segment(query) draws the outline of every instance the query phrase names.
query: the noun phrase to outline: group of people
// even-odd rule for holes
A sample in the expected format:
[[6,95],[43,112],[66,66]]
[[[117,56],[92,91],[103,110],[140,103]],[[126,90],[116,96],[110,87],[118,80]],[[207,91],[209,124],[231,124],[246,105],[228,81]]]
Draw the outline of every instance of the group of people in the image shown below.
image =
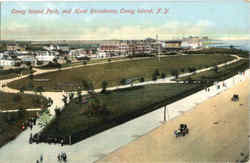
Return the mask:
[[60,152],[62,153],[59,153],[57,157],[59,162],[63,161],[66,162],[67,160],[67,156],[65,152]]
[[25,130],[28,126],[32,131],[33,126],[36,125],[37,117],[33,117],[25,121],[22,125],[22,129]]

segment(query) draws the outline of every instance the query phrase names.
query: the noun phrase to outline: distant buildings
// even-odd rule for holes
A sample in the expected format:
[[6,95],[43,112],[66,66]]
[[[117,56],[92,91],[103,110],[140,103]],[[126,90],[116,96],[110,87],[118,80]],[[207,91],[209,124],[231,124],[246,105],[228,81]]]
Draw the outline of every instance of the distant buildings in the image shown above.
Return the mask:
[[208,37],[204,37],[202,38],[198,37],[194,37],[190,36],[191,37],[183,38],[182,43],[181,47],[182,46],[184,48],[189,48],[193,49],[202,48],[203,46],[203,42],[204,40],[208,40]]
[[37,61],[48,62],[53,62],[54,60],[54,59],[58,58],[55,56],[59,54],[59,53],[51,51],[37,51],[36,54],[35,58]]

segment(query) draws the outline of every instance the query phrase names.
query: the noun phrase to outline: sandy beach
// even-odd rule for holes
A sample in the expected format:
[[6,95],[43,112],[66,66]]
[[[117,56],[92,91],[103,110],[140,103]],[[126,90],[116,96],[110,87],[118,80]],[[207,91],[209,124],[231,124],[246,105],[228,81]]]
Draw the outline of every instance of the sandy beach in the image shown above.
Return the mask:
[[[249,78],[233,87],[215,96],[196,106],[192,111],[184,113],[183,116],[180,116],[164,124],[147,134],[113,152],[97,162],[100,163],[152,163],[181,162],[185,161],[190,162],[209,162],[213,161],[222,162],[234,162],[238,160],[242,160],[249,153],[248,132],[248,110]],[[189,128],[189,135],[182,137],[176,138],[173,133],[178,128],[180,123],[186,123]],[[237,102],[232,102],[231,98],[234,94],[239,94],[240,100]]]

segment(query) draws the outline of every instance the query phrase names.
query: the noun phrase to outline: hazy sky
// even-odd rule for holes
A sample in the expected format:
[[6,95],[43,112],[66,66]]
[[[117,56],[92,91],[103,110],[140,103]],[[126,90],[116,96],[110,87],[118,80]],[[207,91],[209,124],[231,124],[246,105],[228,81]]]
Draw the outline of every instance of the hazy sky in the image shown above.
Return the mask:
[[[31,40],[75,40],[82,39],[86,40],[91,39],[143,39],[147,37],[155,37],[157,33],[160,39],[176,39],[185,36],[193,35],[202,36],[207,36],[218,39],[250,39],[249,30],[250,30],[249,11],[249,3],[239,0],[217,0],[216,2],[212,0],[188,1],[184,0],[180,1],[151,2],[147,1],[138,1],[134,2],[126,1],[114,2],[110,1],[102,2],[3,2],[1,6],[1,31],[2,39]],[[90,14],[91,9],[100,10],[111,10],[118,13],[108,13]],[[148,14],[138,14],[137,9],[152,9],[154,13]],[[29,9],[34,10],[43,10],[43,14],[30,14]],[[120,13],[122,9],[131,10],[135,10],[134,14],[128,13],[124,14]],[[58,9],[58,14],[45,14],[48,9],[54,10]],[[87,13],[75,14],[76,9],[87,10]],[[63,14],[62,10],[72,10],[70,14]],[[157,14],[158,8],[161,8],[161,12]],[[168,13],[164,14],[165,9],[168,9]]]

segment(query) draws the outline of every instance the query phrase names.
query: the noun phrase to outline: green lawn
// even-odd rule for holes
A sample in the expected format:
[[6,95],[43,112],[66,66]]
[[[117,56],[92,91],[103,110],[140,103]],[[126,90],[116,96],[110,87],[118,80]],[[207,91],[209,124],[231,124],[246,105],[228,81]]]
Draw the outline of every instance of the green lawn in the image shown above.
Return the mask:
[[12,82],[8,85],[13,88],[19,89],[24,86],[26,87],[32,82],[34,87],[41,86],[47,91],[72,90],[78,88],[81,84],[83,80],[92,81],[95,88],[100,88],[103,80],[108,81],[108,87],[113,86],[120,85],[120,82],[123,78],[128,79],[138,77],[143,77],[147,80],[152,80],[152,75],[155,70],[159,69],[160,73],[162,72],[168,75],[170,74],[171,70],[176,69],[181,70],[179,69],[184,68],[186,72],[188,67],[192,67],[201,68],[207,67],[225,62],[234,58],[230,56],[221,54],[213,54],[207,55],[174,56],[162,58],[159,63],[158,58],[152,58],[140,60],[131,60],[123,62],[102,64],[102,65],[89,66],[62,71],[43,74],[37,76],[34,78],[47,79],[51,79],[47,82],[35,82],[27,78]]
[[[89,104],[93,97],[88,100],[88,103],[84,104],[80,104],[74,100],[67,106],[64,109],[59,116],[56,116],[56,119],[44,129],[42,135],[61,136],[68,136],[77,133],[82,132],[84,137],[89,136],[102,131],[108,128],[112,127],[156,109],[163,104],[167,104],[184,97],[196,91],[202,87],[200,85],[190,84],[159,84],[155,85],[149,85],[126,89],[122,89],[110,92],[106,94],[99,94],[95,97],[100,101],[100,106],[104,106],[110,114],[101,114],[88,115],[93,109]],[[77,135],[76,139],[80,139]]]
[[223,67],[218,68],[218,69],[217,73],[215,70],[211,70],[200,73],[195,74],[187,77],[183,77],[177,80],[187,80],[191,78],[193,80],[214,80],[219,81],[224,80],[233,76],[239,72],[246,70],[248,67],[249,69],[249,61],[247,60],[241,60],[237,62],[229,65],[227,65]]
[[[16,112],[12,112],[14,113],[0,113],[0,147],[12,140],[16,138],[22,131],[21,127],[23,122],[24,122],[28,119],[35,116],[36,114],[36,112],[25,112],[23,116],[19,116],[21,115]],[[28,142],[28,139],[27,140]]]
[[22,108],[24,109],[31,108],[40,108],[42,105],[47,103],[47,99],[37,95],[20,94],[22,93],[16,94],[0,92],[0,110],[14,110]]
[[9,79],[17,77],[20,72],[22,72],[23,75],[25,75],[29,73],[30,73],[28,69],[21,68],[17,68],[17,69],[1,70],[0,71],[0,80]]

